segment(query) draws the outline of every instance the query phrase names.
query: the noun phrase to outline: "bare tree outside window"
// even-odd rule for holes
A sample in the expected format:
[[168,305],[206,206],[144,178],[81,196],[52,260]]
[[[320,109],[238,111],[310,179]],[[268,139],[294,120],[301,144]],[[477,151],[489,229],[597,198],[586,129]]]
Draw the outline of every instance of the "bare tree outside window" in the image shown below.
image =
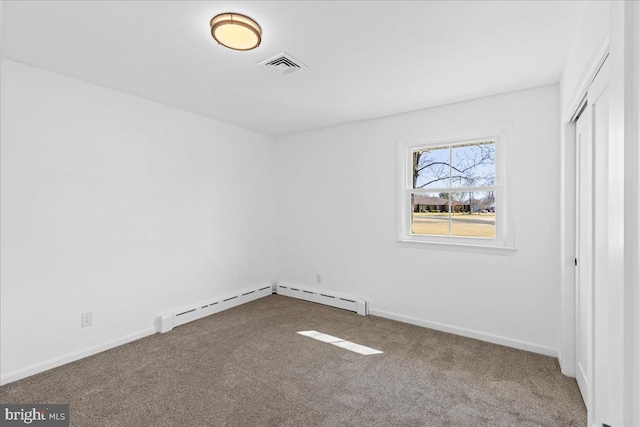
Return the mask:
[[496,159],[495,144],[492,140],[465,144],[414,149],[412,166],[413,188],[417,190],[433,190],[433,193],[417,192],[413,193],[411,199],[413,215],[412,220],[412,232],[416,234],[495,238],[495,181]]
[[495,178],[495,145],[491,142],[485,142],[474,145],[450,147],[443,147],[415,150],[413,154],[413,188],[458,187],[463,187],[493,185]]

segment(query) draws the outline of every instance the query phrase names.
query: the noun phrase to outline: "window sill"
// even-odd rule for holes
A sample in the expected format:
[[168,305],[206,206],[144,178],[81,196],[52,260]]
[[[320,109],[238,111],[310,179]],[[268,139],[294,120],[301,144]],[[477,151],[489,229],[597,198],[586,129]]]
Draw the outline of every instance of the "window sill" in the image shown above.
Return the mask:
[[464,252],[479,253],[493,255],[511,256],[518,250],[514,247],[476,244],[453,242],[442,242],[404,239],[397,239],[396,242],[397,246],[404,247],[409,247],[427,249],[444,250],[458,252]]

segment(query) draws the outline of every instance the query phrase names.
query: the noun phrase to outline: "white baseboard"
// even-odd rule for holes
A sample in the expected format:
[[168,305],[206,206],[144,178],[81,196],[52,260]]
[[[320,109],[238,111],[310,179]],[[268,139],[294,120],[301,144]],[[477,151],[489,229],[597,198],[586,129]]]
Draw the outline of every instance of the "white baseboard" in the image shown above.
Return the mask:
[[[374,309],[368,309],[368,314],[415,325],[514,348],[554,357],[558,357],[558,350],[553,348],[491,334],[411,317]],[[36,374],[110,349],[151,335],[159,331],[159,326],[146,329],[118,338],[81,350],[74,352],[9,373],[0,376],[0,385],[4,385]],[[271,284],[268,291],[265,289],[266,285],[257,287],[262,289],[247,288],[243,291],[236,292],[237,298],[229,296],[209,299],[209,301],[221,301],[211,309],[217,312],[272,294]],[[180,324],[200,318],[213,313],[208,310],[204,310],[182,318]],[[306,299],[309,295],[301,293],[295,297]],[[352,301],[339,301],[345,304],[352,304]],[[359,300],[355,298],[349,297],[344,300],[351,298],[354,302]],[[350,305],[342,308],[352,309]],[[251,292],[253,289],[255,292],[248,294],[244,291]],[[283,288],[278,293],[284,292]]]
[[74,352],[9,373],[5,374],[0,377],[0,385],[4,385],[45,371],[51,369],[67,364],[128,343],[148,336],[156,333],[156,328],[152,327],[90,347]]
[[560,348],[559,348],[557,352],[558,354],[558,360],[560,367],[561,373],[566,376],[571,378],[575,378],[576,376],[575,369],[575,365],[574,363],[570,363],[564,359]]
[[[430,321],[369,308],[368,302],[365,303],[366,310],[365,314],[382,317],[427,328],[501,345],[557,358],[559,354],[557,349],[532,343],[483,332],[449,325],[437,322]],[[323,291],[303,286],[286,283],[279,283],[276,288],[279,295],[287,296],[336,307],[356,312],[356,301],[365,301],[355,297],[336,294],[330,291]]]
[[250,287],[235,291],[231,293],[213,298],[178,309],[160,316],[158,324],[158,332],[167,332],[176,327],[184,324],[228,309],[260,298],[272,295],[273,289],[271,284],[263,284]]
[[[156,319],[156,326],[102,343],[91,347],[74,352],[12,372],[0,376],[0,385],[4,385],[81,359],[128,343],[148,336],[160,331],[161,325]],[[172,312],[172,328],[183,324],[272,294],[273,290],[272,284],[247,288],[220,297],[208,299],[204,308],[205,303],[200,303]],[[174,317],[175,313],[179,317]]]
[[278,283],[276,287],[277,294],[290,297],[343,309],[355,312],[360,315],[366,316],[368,313],[368,303],[365,299],[336,293],[332,291],[315,289],[306,286],[302,286],[285,283]]
[[369,314],[375,316],[386,318],[427,328],[488,342],[553,357],[558,357],[558,350],[553,348],[532,343],[483,332],[420,319],[379,310],[374,309],[370,309]]

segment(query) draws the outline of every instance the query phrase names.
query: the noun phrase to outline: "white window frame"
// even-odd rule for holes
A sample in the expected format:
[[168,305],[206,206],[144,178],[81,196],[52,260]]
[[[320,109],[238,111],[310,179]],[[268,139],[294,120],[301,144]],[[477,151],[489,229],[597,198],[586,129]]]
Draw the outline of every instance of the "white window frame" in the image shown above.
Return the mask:
[[[487,130],[466,134],[433,139],[398,143],[398,203],[397,242],[402,245],[407,244],[413,246],[507,255],[512,254],[515,250],[513,218],[510,206],[511,202],[510,188],[508,178],[508,141],[513,133],[509,125],[500,128]],[[484,238],[457,236],[420,235],[411,233],[412,208],[411,194],[430,193],[448,191],[452,188],[422,189],[413,189],[413,153],[415,149],[445,146],[454,146],[487,141],[493,141],[495,145],[495,185],[483,189],[495,191],[496,213],[496,238]],[[468,191],[470,187],[455,187],[455,190],[464,189]],[[476,191],[482,191],[482,187],[472,187]]]

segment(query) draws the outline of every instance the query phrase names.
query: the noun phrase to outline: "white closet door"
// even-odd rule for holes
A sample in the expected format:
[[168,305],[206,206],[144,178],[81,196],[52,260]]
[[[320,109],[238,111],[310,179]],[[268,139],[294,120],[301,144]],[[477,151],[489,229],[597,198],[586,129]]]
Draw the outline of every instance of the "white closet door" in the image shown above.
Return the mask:
[[592,125],[592,111],[588,104],[585,110],[577,121],[576,132],[577,143],[576,148],[576,266],[576,369],[576,378],[586,406],[587,405],[589,385],[589,364],[592,351],[593,324],[592,320],[593,308],[593,221],[594,175]]
[[607,163],[609,144],[609,78],[608,65],[606,60],[590,86],[587,95],[587,105],[577,122],[576,131],[576,341],[575,355],[576,359],[576,378],[588,411],[588,425],[601,425],[608,417],[606,413],[606,405],[596,409],[596,401],[602,402],[608,400],[606,395],[608,387],[607,372],[609,368],[608,339],[606,334],[607,318],[607,275],[612,273],[602,269],[607,256],[608,238],[607,222],[609,209],[617,209],[608,203],[609,190],[607,186]]

